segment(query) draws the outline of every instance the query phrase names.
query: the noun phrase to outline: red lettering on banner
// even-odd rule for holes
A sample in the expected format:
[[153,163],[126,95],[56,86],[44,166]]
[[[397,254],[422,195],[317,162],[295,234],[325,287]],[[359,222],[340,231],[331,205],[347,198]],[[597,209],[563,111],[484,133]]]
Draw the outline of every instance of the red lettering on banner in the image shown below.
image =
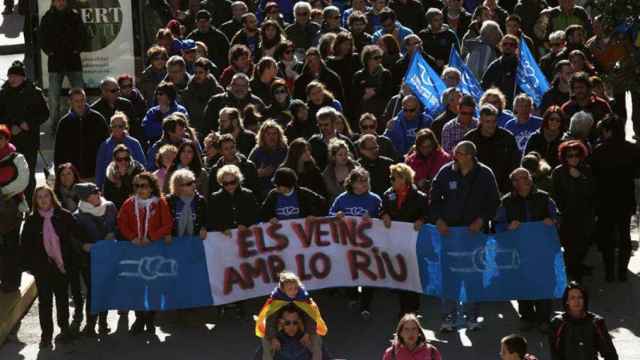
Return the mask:
[[254,238],[257,240],[255,241],[258,252],[258,253],[263,254],[267,252],[268,252],[268,250],[265,245],[264,239],[263,232],[262,228],[260,226],[256,226],[252,228]]
[[289,239],[284,235],[278,232],[283,226],[279,223],[275,223],[277,224],[272,224],[268,226],[266,231],[268,236],[276,242],[276,245],[271,248],[276,251],[280,251],[286,248],[289,244]]
[[379,250],[377,247],[373,247],[372,249],[378,270],[378,276],[381,280],[386,278],[386,272],[384,267],[383,260],[380,255]]
[[393,263],[389,255],[385,252],[383,252],[382,255],[387,268],[390,275],[395,281],[403,282],[407,280],[407,268],[406,263],[404,258],[401,254],[397,254],[396,257],[398,264],[398,270],[394,269]]
[[350,245],[356,246],[356,222],[351,219],[344,219],[342,220],[336,220],[338,221],[340,236],[340,243],[343,245],[352,244]]
[[335,220],[336,219],[331,219],[333,220],[329,222],[331,238],[335,244],[339,244],[341,243],[339,234],[338,229],[338,225]]
[[276,282],[279,278],[279,274],[286,268],[284,261],[277,255],[270,255],[267,259],[268,266],[269,270],[269,272],[271,275],[272,282]]
[[347,258],[351,274],[352,280],[355,280],[359,278],[359,273],[361,272],[371,280],[377,280],[377,276],[373,272],[369,270],[369,266],[371,265],[371,261],[369,255],[361,250],[354,249],[347,252]]
[[297,268],[297,274],[299,278],[303,281],[306,281],[311,279],[312,277],[306,273],[305,268],[304,254],[299,254],[295,256],[295,260]]
[[291,223],[291,228],[295,233],[303,248],[307,248],[311,245],[313,234],[313,229],[314,223],[310,221],[305,221],[304,228],[302,224],[295,222]]
[[256,258],[253,266],[247,262],[241,264],[240,269],[248,288],[254,288],[255,285],[253,279],[261,277],[264,283],[269,283],[270,281],[269,273],[266,262],[263,258]]
[[252,247],[256,244],[254,242],[249,240],[253,234],[251,230],[240,231],[240,229],[237,233],[237,240],[236,238],[238,249],[238,255],[243,258],[248,258],[256,255],[259,253]]
[[227,267],[225,270],[223,291],[224,295],[228,295],[232,290],[234,285],[237,284],[241,289],[245,289],[249,288],[243,278],[241,274],[233,267]]
[[355,245],[364,248],[372,247],[373,241],[364,231],[372,228],[372,224],[371,220],[365,220],[363,219],[358,225],[356,229],[356,235],[359,242]]
[[331,219],[321,219],[315,223],[315,242],[317,246],[322,247],[330,246],[332,242],[323,240],[323,237],[329,235],[329,231],[323,230],[322,229],[322,225],[331,223]]
[[[310,269],[313,276],[317,279],[324,279],[330,274],[331,270],[331,261],[330,257],[322,253],[316,253],[310,257]],[[319,265],[320,262],[323,265]]]

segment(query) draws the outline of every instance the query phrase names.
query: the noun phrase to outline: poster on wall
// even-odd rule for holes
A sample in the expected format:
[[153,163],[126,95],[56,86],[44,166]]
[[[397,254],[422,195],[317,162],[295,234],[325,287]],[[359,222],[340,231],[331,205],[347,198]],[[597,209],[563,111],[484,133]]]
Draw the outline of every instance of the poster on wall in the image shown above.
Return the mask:
[[[87,38],[84,43],[81,55],[84,81],[87,88],[97,88],[103,78],[124,73],[135,74],[135,66],[133,30],[133,16],[132,1],[128,0],[67,0],[70,7],[79,14],[86,28]],[[41,51],[42,61],[43,87],[47,89],[49,85],[48,76],[47,55]],[[50,8],[53,0],[38,0],[39,18],[40,20]],[[65,80],[64,87],[68,87],[68,81]]]

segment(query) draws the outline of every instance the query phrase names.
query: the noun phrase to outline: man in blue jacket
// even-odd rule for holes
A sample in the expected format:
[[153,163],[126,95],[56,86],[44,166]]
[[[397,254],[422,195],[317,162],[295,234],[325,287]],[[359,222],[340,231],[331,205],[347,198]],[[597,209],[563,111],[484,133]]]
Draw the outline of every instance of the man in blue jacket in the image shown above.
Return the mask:
[[415,143],[416,134],[419,130],[431,126],[432,118],[425,113],[420,113],[420,104],[418,99],[413,95],[408,95],[402,99],[402,110],[388,125],[388,127],[384,134],[391,140],[395,148],[403,157]]
[[[477,233],[487,228],[488,221],[494,217],[500,202],[496,179],[491,169],[476,160],[476,147],[471,141],[463,141],[455,146],[453,153],[454,160],[442,167],[432,182],[431,195],[431,217],[439,232],[443,236],[445,241],[449,233],[449,226],[461,226],[468,227],[470,232]],[[457,319],[456,302],[444,299],[443,309],[444,320],[440,331],[454,331],[456,326],[464,319]],[[466,320],[466,327],[470,330],[478,329],[481,325],[477,320],[479,307],[477,303],[465,303],[469,311],[465,316]]]

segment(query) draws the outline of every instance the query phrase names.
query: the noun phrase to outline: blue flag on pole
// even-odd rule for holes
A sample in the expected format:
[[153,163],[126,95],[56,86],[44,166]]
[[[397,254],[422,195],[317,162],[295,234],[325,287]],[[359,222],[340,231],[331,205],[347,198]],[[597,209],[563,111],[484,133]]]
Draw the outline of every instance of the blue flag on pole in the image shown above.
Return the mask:
[[551,299],[561,297],[567,283],[563,257],[556,229],[541,222],[524,223],[516,230],[487,235],[471,233],[466,227],[451,227],[448,236],[444,239],[432,225],[423,226],[419,235],[416,250],[424,293],[463,302],[470,301],[499,301],[509,299],[531,300],[540,299]]
[[539,106],[545,93],[549,90],[550,86],[548,81],[535,60],[528,47],[524,38],[520,38],[520,61],[517,70],[516,81],[521,90],[530,96],[533,100],[535,105]]
[[127,241],[99,241],[92,247],[91,256],[92,289],[91,310],[94,313],[111,309],[136,310],[161,310],[191,308],[211,305],[213,301],[209,281],[203,243],[198,237],[176,237],[170,245],[166,245],[162,240],[143,247],[134,245]]
[[446,85],[439,76],[425,60],[419,51],[414,53],[410,66],[405,75],[405,83],[421,101],[427,113],[433,116],[437,111],[441,104],[440,98],[442,93],[446,90]]
[[459,70],[461,74],[461,80],[458,87],[463,93],[473,96],[478,103],[483,93],[483,89],[475,76],[464,62],[455,47],[451,47],[451,49],[448,66],[455,68]]

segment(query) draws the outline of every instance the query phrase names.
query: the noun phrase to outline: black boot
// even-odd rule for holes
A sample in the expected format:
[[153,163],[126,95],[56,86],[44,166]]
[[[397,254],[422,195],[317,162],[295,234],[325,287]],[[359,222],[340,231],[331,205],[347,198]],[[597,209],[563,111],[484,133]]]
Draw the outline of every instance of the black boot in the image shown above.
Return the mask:
[[129,332],[133,335],[137,335],[143,332],[144,331],[145,323],[143,319],[139,318],[137,318],[132,325]]
[[96,337],[95,324],[96,326],[95,318],[92,318],[94,319],[89,318],[85,326],[82,330],[82,334],[83,336],[93,338],[91,337]]
[[104,313],[100,313],[99,315],[98,328],[99,334],[104,335],[109,334],[111,330],[108,325],[107,318],[107,314],[106,312]]

